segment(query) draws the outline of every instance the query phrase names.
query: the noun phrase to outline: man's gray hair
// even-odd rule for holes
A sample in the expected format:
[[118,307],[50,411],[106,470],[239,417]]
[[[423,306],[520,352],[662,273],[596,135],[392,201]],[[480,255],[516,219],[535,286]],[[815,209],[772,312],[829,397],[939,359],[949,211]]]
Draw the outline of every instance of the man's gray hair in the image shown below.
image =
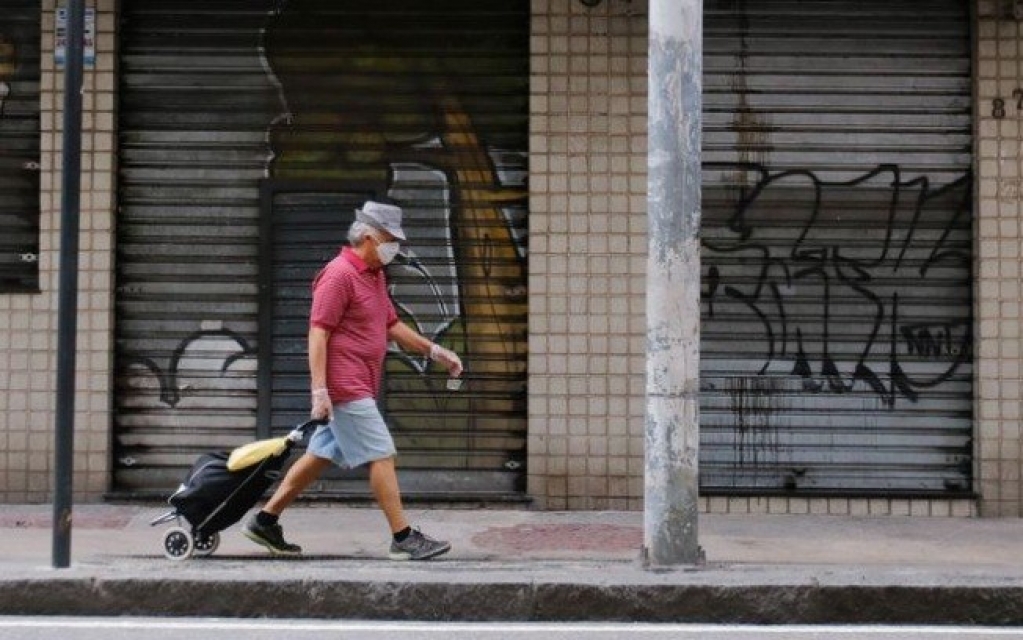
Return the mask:
[[370,225],[364,222],[358,221],[354,221],[351,226],[348,232],[348,242],[354,247],[361,245],[365,237],[375,233],[375,229]]

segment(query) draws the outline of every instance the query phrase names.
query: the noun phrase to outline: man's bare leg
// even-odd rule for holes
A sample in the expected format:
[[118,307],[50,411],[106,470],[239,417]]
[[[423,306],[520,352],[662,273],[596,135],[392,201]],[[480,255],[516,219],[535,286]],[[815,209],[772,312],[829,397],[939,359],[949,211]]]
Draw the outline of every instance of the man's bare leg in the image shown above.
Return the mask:
[[384,513],[392,532],[393,539],[388,555],[393,560],[427,560],[448,552],[452,548],[449,542],[437,540],[425,535],[420,531],[411,529],[404,515],[395,466],[395,459],[392,457],[370,463],[370,484],[377,502]]
[[276,555],[300,555],[302,548],[285,540],[282,529],[278,523],[278,517],[284,509],[292,503],[298,495],[314,481],[331,462],[307,453],[293,464],[286,474],[280,485],[263,509],[252,517],[241,532],[252,541],[265,547]]
[[395,458],[391,457],[369,463],[369,481],[371,489],[378,505],[384,513],[392,533],[400,532],[409,526],[404,514],[396,471]]
[[288,471],[278,488],[264,506],[262,510],[268,513],[279,516],[306,488],[314,482],[331,463],[331,461],[306,453],[297,460]]

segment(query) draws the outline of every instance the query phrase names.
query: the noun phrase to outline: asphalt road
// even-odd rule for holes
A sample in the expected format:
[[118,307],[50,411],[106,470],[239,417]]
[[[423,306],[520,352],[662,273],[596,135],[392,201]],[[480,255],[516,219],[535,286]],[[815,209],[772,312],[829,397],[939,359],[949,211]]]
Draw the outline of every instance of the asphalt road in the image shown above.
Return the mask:
[[605,640],[620,639],[661,640],[880,640],[1023,640],[1023,630],[1010,628],[890,626],[777,626],[638,624],[548,623],[416,623],[374,621],[119,618],[0,617],[0,638],[8,640],[124,640],[142,638],[149,640],[180,640],[224,634],[235,640],[307,640],[326,638],[348,640],[380,640],[398,638],[405,640],[559,640],[568,639]]

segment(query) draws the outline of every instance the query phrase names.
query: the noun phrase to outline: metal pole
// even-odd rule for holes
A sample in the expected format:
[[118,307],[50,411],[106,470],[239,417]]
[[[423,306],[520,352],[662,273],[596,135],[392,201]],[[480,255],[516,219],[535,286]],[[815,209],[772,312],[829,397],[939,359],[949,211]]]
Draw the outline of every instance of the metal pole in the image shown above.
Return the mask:
[[70,565],[74,424],[79,235],[82,97],[84,22],[84,0],[68,0],[63,117],[63,135],[60,238],[56,402],[55,472],[52,561],[53,568],[66,568]]
[[649,248],[647,282],[647,410],[645,439],[644,566],[651,569],[698,563],[703,559],[698,542],[698,505],[700,281],[700,231],[702,67],[702,0],[650,0],[649,24],[648,99],[648,222]]

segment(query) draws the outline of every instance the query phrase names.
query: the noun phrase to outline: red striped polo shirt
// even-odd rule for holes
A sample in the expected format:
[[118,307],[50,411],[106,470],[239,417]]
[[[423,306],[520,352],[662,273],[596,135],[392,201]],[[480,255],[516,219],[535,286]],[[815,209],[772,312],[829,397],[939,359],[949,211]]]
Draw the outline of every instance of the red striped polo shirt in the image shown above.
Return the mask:
[[318,273],[312,283],[313,297],[310,315],[310,325],[328,331],[326,382],[331,401],[336,404],[370,397],[377,398],[381,381],[382,368],[388,345],[387,331],[399,319],[388,294],[385,275],[382,269],[372,269],[349,247],[344,247],[341,252]]

